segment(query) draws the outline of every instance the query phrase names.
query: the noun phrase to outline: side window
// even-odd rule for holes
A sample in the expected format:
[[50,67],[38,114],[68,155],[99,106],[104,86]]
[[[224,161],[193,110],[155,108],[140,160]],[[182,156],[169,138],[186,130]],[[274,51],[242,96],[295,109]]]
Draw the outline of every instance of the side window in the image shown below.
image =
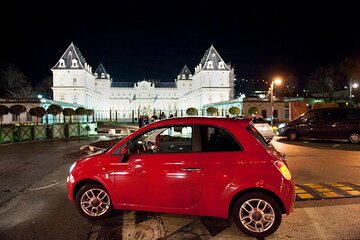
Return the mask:
[[340,109],[338,110],[324,110],[323,112],[323,116],[325,121],[338,121],[344,119],[344,111]]
[[192,144],[193,128],[190,126],[173,126],[175,127],[170,127],[165,129],[157,136],[156,141],[157,144],[159,149],[159,153],[168,153],[191,152],[192,150]]
[[312,112],[310,113],[305,116],[307,120],[307,122],[316,122],[318,119],[318,112]]
[[360,109],[349,109],[347,112],[347,119],[350,120],[360,120]]
[[200,128],[201,134],[202,150],[206,152],[211,152],[232,151],[241,151],[241,147],[231,134],[224,130],[216,127],[207,127],[203,126]]
[[175,153],[192,152],[192,136],[193,130],[191,126],[173,126],[171,127],[161,128],[155,129],[140,135],[135,138],[129,143],[128,148],[128,152],[131,154],[159,153]]

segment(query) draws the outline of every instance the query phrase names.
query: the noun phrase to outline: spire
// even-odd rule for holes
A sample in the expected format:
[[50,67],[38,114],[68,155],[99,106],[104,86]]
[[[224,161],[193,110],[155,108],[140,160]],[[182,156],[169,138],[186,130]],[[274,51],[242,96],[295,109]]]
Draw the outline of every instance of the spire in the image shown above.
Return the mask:
[[177,80],[191,80],[192,78],[192,74],[187,66],[185,65],[180,72],[177,78]]
[[91,72],[91,67],[87,64],[85,59],[81,53],[79,48],[72,43],[74,42],[71,42],[71,43],[64,53],[52,69],[84,69],[90,72]]
[[224,61],[216,50],[212,44],[211,44],[210,48],[206,51],[200,63],[196,69],[199,70],[195,72],[197,72],[201,70],[230,70],[230,68],[226,65]]
[[94,73],[97,77],[98,79],[103,78],[108,78],[107,75],[108,77],[108,73],[102,63],[101,62],[97,68]]

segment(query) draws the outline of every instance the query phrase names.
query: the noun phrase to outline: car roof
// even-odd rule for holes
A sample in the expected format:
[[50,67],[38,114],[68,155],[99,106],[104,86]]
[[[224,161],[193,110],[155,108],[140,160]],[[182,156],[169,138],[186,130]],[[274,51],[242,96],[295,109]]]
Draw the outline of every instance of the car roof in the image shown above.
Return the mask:
[[231,124],[236,124],[242,127],[246,127],[249,123],[250,119],[230,118],[223,117],[205,116],[198,116],[196,117],[177,117],[160,120],[155,122],[148,125],[147,126],[155,127],[156,126],[161,126],[171,124],[208,124],[212,125],[212,124],[216,125]]

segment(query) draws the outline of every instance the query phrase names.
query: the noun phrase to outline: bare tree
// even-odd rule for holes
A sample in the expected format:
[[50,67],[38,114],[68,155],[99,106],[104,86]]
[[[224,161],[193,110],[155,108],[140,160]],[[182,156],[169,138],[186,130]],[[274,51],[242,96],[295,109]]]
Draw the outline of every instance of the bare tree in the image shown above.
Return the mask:
[[0,73],[0,87],[1,91],[0,93],[1,97],[20,98],[30,98],[35,97],[35,93],[31,85],[28,81],[24,73],[16,66],[12,64],[6,64],[1,68]]

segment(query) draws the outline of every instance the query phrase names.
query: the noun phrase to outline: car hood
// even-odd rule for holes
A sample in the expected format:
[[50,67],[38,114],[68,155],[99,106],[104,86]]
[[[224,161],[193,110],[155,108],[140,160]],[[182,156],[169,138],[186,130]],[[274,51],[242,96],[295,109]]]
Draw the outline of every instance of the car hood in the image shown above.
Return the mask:
[[100,164],[101,162],[100,160],[102,155],[104,154],[104,150],[102,150],[97,152],[96,152],[92,154],[86,156],[78,160],[76,164],[77,166],[82,165],[88,165]]

